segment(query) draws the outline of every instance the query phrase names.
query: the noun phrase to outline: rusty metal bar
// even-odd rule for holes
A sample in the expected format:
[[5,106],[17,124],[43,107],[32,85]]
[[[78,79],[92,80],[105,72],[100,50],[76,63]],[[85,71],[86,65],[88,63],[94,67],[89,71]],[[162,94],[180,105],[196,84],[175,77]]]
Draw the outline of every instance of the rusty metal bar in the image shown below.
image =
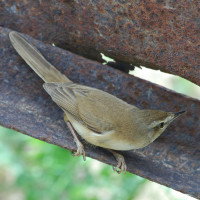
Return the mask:
[[[123,152],[128,166],[128,171],[188,194],[200,199],[200,192],[199,188],[200,182],[200,147],[199,143],[200,139],[200,101],[188,97],[171,91],[146,81],[121,72],[108,66],[106,67],[97,62],[89,60],[69,52],[43,43],[26,36],[29,41],[37,47],[50,62],[65,74],[73,81],[90,86],[98,88],[113,94],[124,100],[141,108],[145,108],[160,109],[168,111],[174,111],[187,110],[187,113],[173,122],[170,126],[154,143],[145,148],[138,150]],[[70,150],[75,150],[75,145],[67,127],[63,120],[62,111],[53,103],[48,95],[42,88],[42,81],[24,62],[12,47],[8,38],[9,29],[4,28],[0,28],[0,110],[0,125],[16,130],[35,138],[57,145]],[[86,155],[112,165],[116,164],[114,159],[110,153],[100,148],[93,149],[90,145],[86,145]]]
[[128,65],[124,65],[124,63],[144,66],[157,69],[180,76],[200,85],[200,35],[199,13],[200,5],[198,1],[193,0],[147,1],[143,0],[137,1],[118,0],[114,1],[108,0],[100,0],[96,1],[86,0],[70,0],[66,1],[62,0],[37,1],[33,0],[26,1],[22,0],[3,0],[0,4],[0,25],[4,27],[11,28],[28,34],[37,39],[50,43],[54,43],[61,48],[66,49],[92,59],[102,62],[100,54],[101,52],[119,62],[118,67],[123,63],[122,68],[126,71],[133,66]]

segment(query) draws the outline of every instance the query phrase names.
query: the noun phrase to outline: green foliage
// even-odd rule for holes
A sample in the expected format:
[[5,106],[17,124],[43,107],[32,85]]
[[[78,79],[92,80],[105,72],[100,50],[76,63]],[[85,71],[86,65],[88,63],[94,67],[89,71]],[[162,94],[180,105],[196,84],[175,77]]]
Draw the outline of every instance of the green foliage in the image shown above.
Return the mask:
[[[112,167],[89,158],[88,157],[85,163],[82,158],[73,157],[70,152],[57,146],[46,143],[21,134],[6,128],[0,127],[0,199],[7,200],[69,200],[122,200],[144,200],[143,194],[146,193],[148,197],[147,200],[157,200],[162,199],[169,200],[190,199],[192,198],[182,196],[178,198],[171,194],[172,190],[154,183],[135,175],[127,173],[126,175],[123,174],[119,175],[112,170]],[[153,189],[152,185],[158,187]]]
[[36,200],[36,199],[45,200],[63,200],[68,199],[72,200],[76,199],[83,200],[111,199],[115,200],[126,199],[133,199],[139,187],[146,182],[146,180],[134,175],[128,173],[125,175],[119,175],[112,172],[112,167],[93,160],[87,157],[87,162],[83,162],[82,158],[72,157],[70,152],[57,146],[52,145],[29,137],[8,129],[1,127],[0,130],[0,161],[0,179],[4,181],[0,181],[0,197],[5,200],[7,195],[19,193],[21,194],[21,199]]

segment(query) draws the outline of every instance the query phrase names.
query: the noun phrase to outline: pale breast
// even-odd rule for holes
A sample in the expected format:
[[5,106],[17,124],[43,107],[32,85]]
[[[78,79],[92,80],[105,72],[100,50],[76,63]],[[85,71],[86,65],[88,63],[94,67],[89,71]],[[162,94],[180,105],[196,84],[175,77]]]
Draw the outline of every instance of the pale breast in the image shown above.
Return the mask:
[[73,119],[70,119],[71,124],[79,135],[88,142],[96,146],[116,150],[129,150],[136,149],[136,147],[131,143],[129,141],[121,140],[121,138],[118,138],[117,135],[114,130],[104,132],[100,134],[98,133],[96,133],[90,130],[85,126]]

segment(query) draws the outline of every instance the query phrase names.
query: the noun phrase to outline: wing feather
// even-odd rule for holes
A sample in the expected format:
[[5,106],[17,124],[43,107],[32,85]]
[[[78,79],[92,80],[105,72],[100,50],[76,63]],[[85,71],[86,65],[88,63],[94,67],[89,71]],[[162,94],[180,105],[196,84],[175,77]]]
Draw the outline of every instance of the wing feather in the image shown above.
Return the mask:
[[54,102],[64,110],[62,111],[69,113],[74,116],[79,117],[79,114],[77,105],[77,101],[76,97],[73,92],[73,91],[66,87],[62,87],[63,83],[44,83],[43,86],[44,88],[51,97]]
[[[119,108],[124,112],[124,108],[129,108],[129,107],[133,108],[132,106],[114,96],[100,90],[93,88],[81,85],[76,84],[69,82],[71,83],[45,83],[44,88],[47,92],[52,97],[53,101],[57,103],[64,111],[73,115],[80,123],[84,124],[91,130],[97,133],[101,133],[113,130],[115,126],[116,118],[120,118],[119,116],[115,116],[119,113]],[[116,109],[118,109],[118,113],[114,113]],[[112,112],[109,111],[112,110]]]

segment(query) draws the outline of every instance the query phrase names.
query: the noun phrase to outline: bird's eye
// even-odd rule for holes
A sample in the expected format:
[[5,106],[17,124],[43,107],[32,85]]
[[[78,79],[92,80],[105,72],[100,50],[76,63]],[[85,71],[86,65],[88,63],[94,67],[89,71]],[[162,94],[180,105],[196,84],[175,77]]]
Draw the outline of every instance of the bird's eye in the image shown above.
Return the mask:
[[162,122],[159,124],[159,128],[163,128],[164,126],[164,122]]

